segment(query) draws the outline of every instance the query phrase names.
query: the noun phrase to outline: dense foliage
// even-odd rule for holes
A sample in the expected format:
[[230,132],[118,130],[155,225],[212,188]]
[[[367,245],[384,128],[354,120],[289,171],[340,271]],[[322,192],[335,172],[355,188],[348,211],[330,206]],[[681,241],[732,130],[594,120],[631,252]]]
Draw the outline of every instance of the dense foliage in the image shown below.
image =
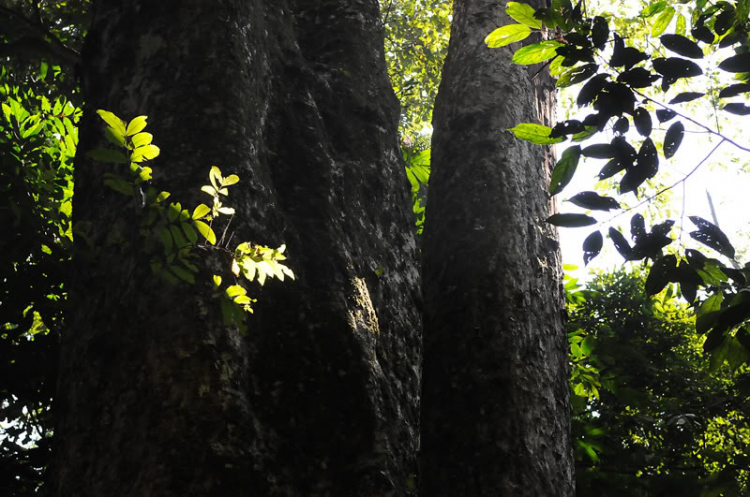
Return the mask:
[[715,362],[709,363],[701,352],[701,337],[695,332],[693,316],[670,288],[655,298],[649,298],[645,291],[645,276],[639,271],[628,273],[621,270],[610,274],[599,274],[580,291],[573,280],[569,281],[569,338],[571,345],[572,380],[574,412],[573,421],[577,466],[577,494],[583,496],[643,496],[668,495],[695,496],[717,495],[732,496],[746,495],[750,490],[750,370],[746,364],[737,369]]

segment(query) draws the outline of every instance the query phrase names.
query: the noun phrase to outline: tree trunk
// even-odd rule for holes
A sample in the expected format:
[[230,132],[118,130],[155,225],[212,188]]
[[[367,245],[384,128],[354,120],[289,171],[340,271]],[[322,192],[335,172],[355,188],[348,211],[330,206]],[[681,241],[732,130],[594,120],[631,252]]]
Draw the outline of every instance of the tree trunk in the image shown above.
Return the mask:
[[489,50],[482,41],[493,29],[510,21],[503,11],[505,5],[493,0],[456,0],[448,55],[435,108],[430,189],[428,197],[423,259],[424,323],[424,362],[421,422],[422,431],[420,477],[423,496],[568,496],[573,494],[572,453],[570,436],[567,343],[564,330],[560,254],[555,230],[544,222],[551,211],[547,188],[552,160],[551,151],[516,140],[507,129],[523,121],[549,124],[554,107],[550,77],[510,64],[514,46]]
[[[97,1],[84,53],[83,82],[87,111],[80,132],[74,215],[82,230],[90,222],[91,247],[78,235],[70,326],[63,339],[56,408],[60,415],[49,491],[55,495],[407,495],[416,469],[420,349],[420,291],[408,188],[397,144],[398,105],[386,75],[377,0],[131,1]],[[208,200],[199,190],[214,163],[226,174],[238,174],[241,182],[229,192],[228,204],[238,209],[230,229],[235,242],[247,240],[276,247],[285,242],[297,281],[249,287],[258,302],[246,337],[224,324],[209,284],[212,272],[230,278],[227,261],[209,253],[196,285],[169,286],[153,277],[138,234],[137,207],[122,204],[124,197],[103,186],[103,173],[119,167],[90,162],[82,153],[102,145],[103,125],[93,111],[102,108],[128,119],[144,114],[163,154],[154,162],[155,184],[189,207]]]

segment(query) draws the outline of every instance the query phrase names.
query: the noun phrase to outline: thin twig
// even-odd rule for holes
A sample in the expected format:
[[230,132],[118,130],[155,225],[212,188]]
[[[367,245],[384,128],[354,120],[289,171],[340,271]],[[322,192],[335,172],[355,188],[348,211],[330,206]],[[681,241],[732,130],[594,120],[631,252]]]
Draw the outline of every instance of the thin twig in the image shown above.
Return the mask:
[[720,143],[725,141],[733,145],[737,148],[746,152],[750,152],[750,148],[741,145],[730,138],[719,132],[676,110],[672,109],[668,106],[646,95],[635,89],[632,89],[632,91],[647,100],[665,109],[672,111],[677,115],[689,121],[710,133],[719,137],[723,140]]

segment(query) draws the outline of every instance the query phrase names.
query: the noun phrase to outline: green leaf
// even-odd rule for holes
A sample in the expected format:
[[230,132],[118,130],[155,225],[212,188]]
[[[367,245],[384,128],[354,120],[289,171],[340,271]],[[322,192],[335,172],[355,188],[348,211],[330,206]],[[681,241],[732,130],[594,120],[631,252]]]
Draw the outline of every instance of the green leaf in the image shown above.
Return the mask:
[[194,225],[198,231],[210,244],[215,245],[216,243],[216,236],[214,232],[209,225],[201,221],[197,220],[193,220]]
[[192,220],[196,220],[204,218],[207,214],[211,212],[211,208],[204,204],[199,204],[195,209],[192,215]]
[[583,340],[580,346],[584,354],[589,355],[594,351],[595,345],[595,340],[593,336],[589,335]]
[[228,297],[233,299],[239,296],[246,295],[246,290],[240,285],[233,285],[228,287],[225,291],[225,293]]
[[664,9],[654,21],[651,28],[651,34],[653,37],[657,37],[661,35],[666,29],[669,25],[673,18],[675,13],[675,9],[671,6]]
[[583,214],[569,213],[558,213],[547,218],[546,222],[561,227],[581,227],[593,225],[597,223],[595,218]]
[[560,159],[555,166],[551,176],[550,191],[551,195],[555,195],[561,192],[564,188],[571,180],[577,168],[581,153],[581,147],[577,145],[568,148],[564,151]]
[[190,284],[195,284],[195,279],[193,274],[185,269],[181,267],[174,265],[170,265],[169,268],[175,275],[184,281]]
[[126,132],[126,136],[132,136],[138,133],[143,130],[146,126],[147,122],[147,116],[139,116],[130,121],[127,127]]
[[131,162],[124,153],[118,150],[104,149],[95,149],[86,153],[86,156],[96,161],[109,163],[124,164]]
[[105,138],[111,143],[117,146],[122,148],[126,147],[125,136],[120,134],[117,130],[111,127],[107,127],[105,130]]
[[132,184],[125,181],[114,175],[105,178],[104,184],[114,190],[124,195],[133,196],[135,192]]
[[[126,135],[126,129],[125,125],[122,120],[121,120],[111,112],[99,109],[101,110],[97,110],[97,114],[110,126],[116,131],[120,134],[124,136]],[[59,114],[59,111],[55,111],[54,114]]]
[[223,179],[222,183],[222,187],[230,186],[239,182],[239,178],[238,176],[233,174]]
[[686,31],[686,20],[683,14],[678,14],[676,23],[675,34],[684,36],[684,35]]
[[213,275],[212,277],[215,287],[220,287],[222,282],[222,277],[218,275]]
[[534,17],[535,9],[529,5],[516,2],[508,2],[506,9],[507,14],[516,21],[532,28],[542,29],[542,21]]
[[209,178],[213,187],[217,191],[221,189],[222,178],[220,169],[216,166],[212,166],[209,173]]
[[527,123],[521,123],[512,128],[508,128],[517,138],[540,145],[547,145],[562,142],[565,137],[549,138],[552,129],[550,127],[539,124]]
[[156,145],[150,144],[135,149],[132,154],[130,160],[134,162],[141,162],[146,160],[150,160],[156,158],[160,154],[160,150]]
[[181,205],[178,201],[177,203],[170,203],[167,214],[169,222],[171,223],[175,222],[178,218],[182,209]]
[[523,40],[531,34],[531,27],[521,24],[511,24],[499,28],[490,33],[484,40],[489,48],[497,48],[505,46],[517,41]]
[[543,41],[543,42],[526,46],[516,51],[511,61],[519,65],[529,65],[544,62],[557,56],[556,49],[562,45],[561,43],[554,40]]
[[153,137],[150,133],[145,132],[139,133],[131,137],[131,141],[134,147],[137,148],[145,146],[151,144]]
[[194,228],[188,223],[180,223],[180,226],[185,235],[191,244],[195,245],[198,241],[198,233],[196,233]]
[[170,197],[171,194],[169,192],[163,191],[159,193],[155,200],[156,203],[159,203],[165,200]]
[[191,244],[187,240],[183,235],[182,231],[179,229],[177,225],[169,225],[169,229],[174,239],[175,243],[178,248],[182,248],[187,246]]
[[165,252],[170,252],[173,246],[173,240],[171,235],[169,231],[166,227],[162,226],[158,226],[156,229],[157,234],[165,248]]

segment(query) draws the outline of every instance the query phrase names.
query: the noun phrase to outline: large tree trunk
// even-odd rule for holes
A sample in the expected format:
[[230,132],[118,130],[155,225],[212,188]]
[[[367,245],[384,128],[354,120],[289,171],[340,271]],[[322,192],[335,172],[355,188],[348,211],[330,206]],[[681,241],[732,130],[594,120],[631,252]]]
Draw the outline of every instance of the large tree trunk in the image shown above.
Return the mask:
[[560,259],[556,231],[544,222],[551,208],[547,188],[551,158],[550,151],[516,140],[507,129],[520,122],[550,122],[553,99],[549,77],[510,64],[513,48],[488,49],[482,39],[495,28],[510,21],[503,12],[504,4],[493,0],[456,0],[449,51],[434,113],[432,165],[424,245],[423,286],[425,302],[424,329],[424,368],[422,401],[421,486],[424,496],[567,496],[573,493],[566,338],[564,334]]
[[[398,104],[386,77],[377,0],[251,0],[197,1],[104,0],[96,2],[82,70],[87,111],[81,127],[80,152],[100,146],[103,128],[93,109],[104,108],[126,119],[145,114],[162,154],[154,164],[157,185],[187,206],[208,200],[199,190],[213,164],[240,177],[227,202],[238,210],[231,227],[234,241],[249,240],[273,246],[286,243],[297,282],[266,282],[245,336],[224,324],[208,284],[167,286],[151,275],[133,206],[122,206],[123,196],[103,187],[103,173],[112,168],[78,156],[76,167],[75,220],[91,223],[92,249],[78,236],[69,331],[64,335],[56,407],[60,415],[50,491],[56,495],[407,495],[416,469],[420,349],[420,292],[408,189],[397,145]],[[199,280],[228,267],[225,260],[208,255]]]

